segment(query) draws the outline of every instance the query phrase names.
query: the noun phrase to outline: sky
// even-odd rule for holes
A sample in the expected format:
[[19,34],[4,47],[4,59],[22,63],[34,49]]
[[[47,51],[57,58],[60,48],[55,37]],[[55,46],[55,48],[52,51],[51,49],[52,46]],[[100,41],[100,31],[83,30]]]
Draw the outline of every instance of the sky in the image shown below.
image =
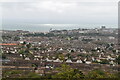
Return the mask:
[[40,24],[106,24],[113,25],[118,23],[118,1],[120,0],[58,0],[60,1],[56,0],[1,0],[0,3],[2,10],[0,10],[0,14],[2,18],[2,23],[4,24],[15,23]]

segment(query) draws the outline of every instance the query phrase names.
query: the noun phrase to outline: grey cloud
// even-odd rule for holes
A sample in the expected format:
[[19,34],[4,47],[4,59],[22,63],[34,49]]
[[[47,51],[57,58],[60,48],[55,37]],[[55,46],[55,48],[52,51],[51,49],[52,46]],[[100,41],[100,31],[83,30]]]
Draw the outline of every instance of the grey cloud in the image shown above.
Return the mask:
[[42,1],[44,0],[37,2],[13,2],[3,3],[3,14],[4,12],[3,18],[3,22],[17,22],[26,23],[24,22],[31,23],[42,23],[40,24],[49,23],[67,23],[67,24],[72,23],[70,24],[75,23],[79,24],[84,23],[101,23],[112,24],[110,23],[116,24],[117,22],[117,0],[114,0],[115,2],[112,2],[113,0],[109,0],[110,2],[101,2],[93,0],[95,2],[81,2],[77,0],[61,1],[46,0]]

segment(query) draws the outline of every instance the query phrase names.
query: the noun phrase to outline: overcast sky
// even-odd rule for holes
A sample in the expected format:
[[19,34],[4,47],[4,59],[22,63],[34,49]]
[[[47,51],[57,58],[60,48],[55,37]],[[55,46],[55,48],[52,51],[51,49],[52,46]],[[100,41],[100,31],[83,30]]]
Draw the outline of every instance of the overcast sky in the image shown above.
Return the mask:
[[58,0],[60,1],[56,0],[1,0],[2,4],[2,17],[3,23],[29,23],[34,24],[32,23],[45,24],[113,24],[111,25],[117,24],[118,20],[118,1],[120,0]]

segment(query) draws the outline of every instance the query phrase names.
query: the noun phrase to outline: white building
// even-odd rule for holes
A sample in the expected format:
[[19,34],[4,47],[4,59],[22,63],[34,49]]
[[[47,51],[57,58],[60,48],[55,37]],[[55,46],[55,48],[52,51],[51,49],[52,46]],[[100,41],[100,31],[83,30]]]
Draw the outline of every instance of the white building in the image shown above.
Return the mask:
[[87,64],[91,64],[91,61],[86,61],[85,63]]
[[47,58],[46,59],[47,62],[51,62],[54,61]]
[[71,63],[73,62],[69,59],[65,61],[67,62],[65,63]]
[[82,61],[81,60],[77,60],[76,63],[82,63]]
[[55,62],[64,62],[58,59],[52,61]]
[[26,57],[25,60],[30,60],[30,58]]

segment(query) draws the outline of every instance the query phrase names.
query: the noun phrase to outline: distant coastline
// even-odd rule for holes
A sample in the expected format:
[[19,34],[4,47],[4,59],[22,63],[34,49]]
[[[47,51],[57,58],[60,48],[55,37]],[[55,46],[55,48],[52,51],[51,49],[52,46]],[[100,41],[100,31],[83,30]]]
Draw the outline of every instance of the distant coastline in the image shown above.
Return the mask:
[[[2,30],[20,30],[34,32],[49,32],[50,29],[55,30],[69,30],[83,28],[87,29],[91,29],[100,28],[102,25],[103,27],[103,25],[104,24],[97,24],[93,25],[89,24],[84,25],[82,24],[3,24],[2,26]],[[114,25],[104,25],[105,27],[106,26],[106,28],[118,28],[117,24]]]

